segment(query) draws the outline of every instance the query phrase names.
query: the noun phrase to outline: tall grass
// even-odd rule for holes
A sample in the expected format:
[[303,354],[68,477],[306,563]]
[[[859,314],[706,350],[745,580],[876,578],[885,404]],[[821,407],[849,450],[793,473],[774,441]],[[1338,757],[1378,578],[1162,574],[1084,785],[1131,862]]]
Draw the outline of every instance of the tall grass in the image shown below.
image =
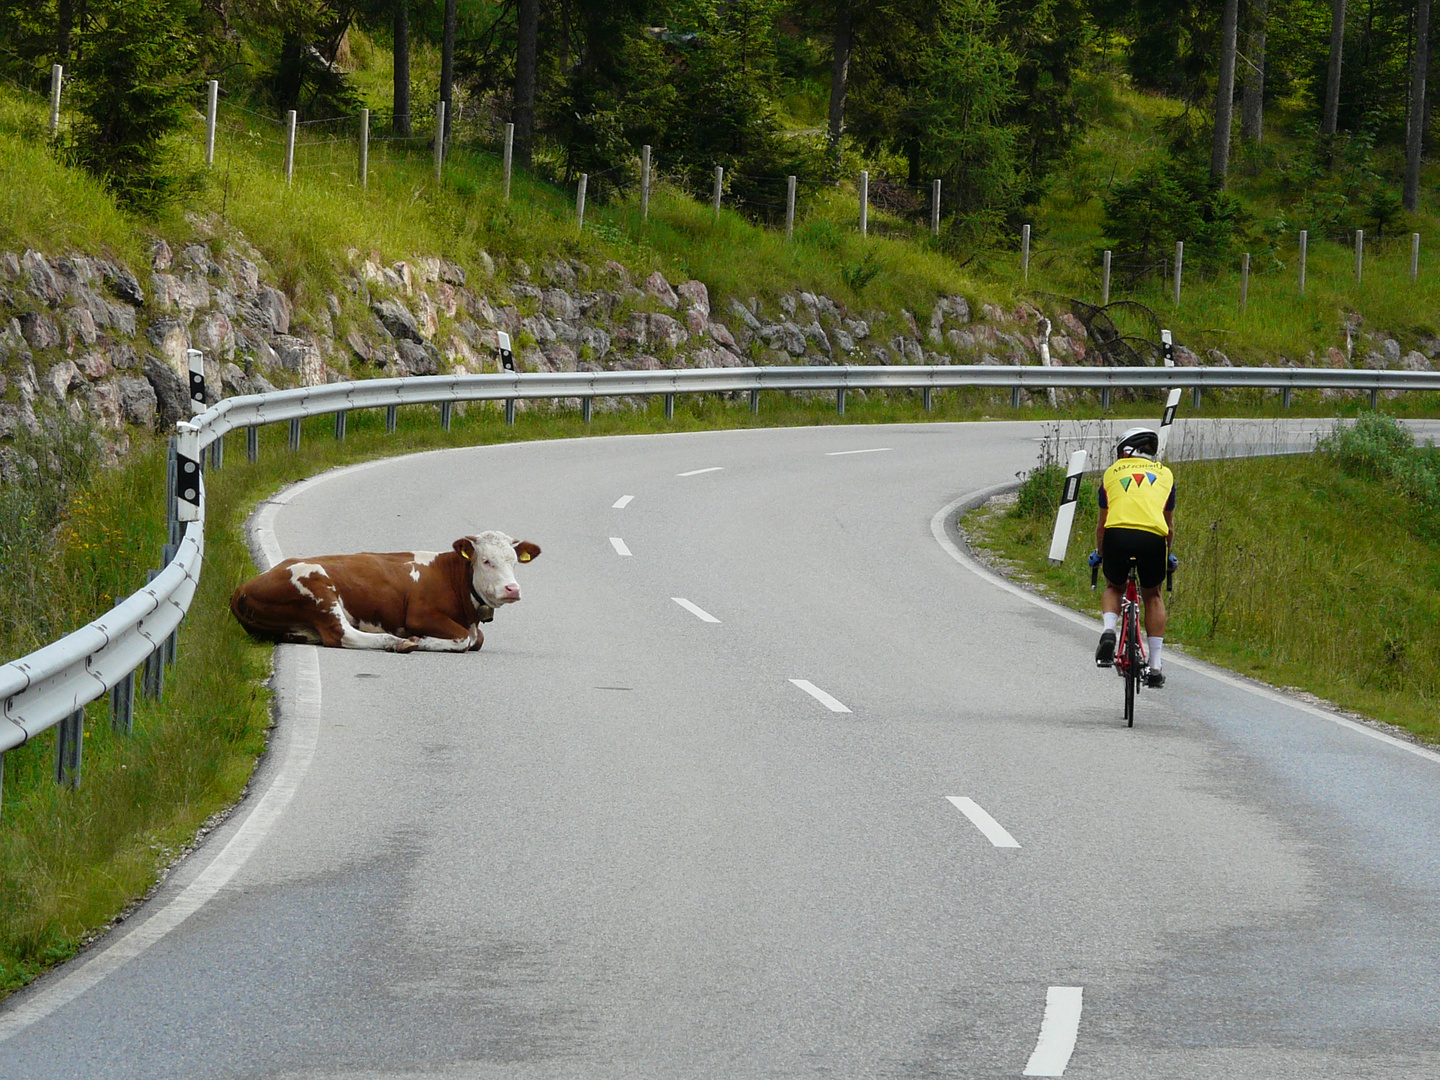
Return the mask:
[[[1387,418],[1369,418],[1338,430],[1314,455],[1177,464],[1176,552],[1181,560],[1169,606],[1168,640],[1196,654],[1279,685],[1300,687],[1350,709],[1399,724],[1430,740],[1440,739],[1440,541],[1429,511],[1397,474],[1434,476],[1440,465],[1435,450],[1414,448],[1406,434]],[[1098,596],[1089,588],[1089,569],[1075,551],[1063,567],[1051,568],[1046,559],[1054,506],[1038,492],[1005,512],[978,512],[964,522],[976,544],[1003,556],[1025,578],[1076,609],[1098,614]],[[1097,519],[1093,489],[1076,510],[1072,546],[1088,551]],[[1036,472],[1033,487],[1060,489],[1054,477]]]

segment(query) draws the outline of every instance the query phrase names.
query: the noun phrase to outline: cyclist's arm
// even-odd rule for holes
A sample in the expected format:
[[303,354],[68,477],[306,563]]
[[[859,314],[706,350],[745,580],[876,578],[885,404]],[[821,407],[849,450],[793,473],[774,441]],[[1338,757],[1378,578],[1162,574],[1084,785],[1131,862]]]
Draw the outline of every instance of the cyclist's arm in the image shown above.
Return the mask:
[[1108,509],[1102,508],[1098,510],[1096,534],[1095,547],[1096,551],[1103,552],[1103,538],[1106,526],[1106,522],[1108,514]]
[[1173,549],[1174,537],[1174,513],[1173,508],[1167,508],[1164,513],[1165,520],[1168,528],[1167,542],[1167,546]]

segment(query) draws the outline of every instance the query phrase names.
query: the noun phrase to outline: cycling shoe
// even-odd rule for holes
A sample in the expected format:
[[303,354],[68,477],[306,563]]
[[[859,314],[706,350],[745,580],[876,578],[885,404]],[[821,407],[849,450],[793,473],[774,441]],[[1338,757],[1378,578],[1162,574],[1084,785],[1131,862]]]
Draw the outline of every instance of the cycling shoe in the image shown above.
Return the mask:
[[1147,686],[1152,689],[1156,689],[1163,688],[1165,684],[1165,673],[1161,670],[1152,668],[1148,671],[1147,682]]
[[1117,636],[1114,630],[1104,630],[1102,634],[1095,655],[1095,660],[1097,667],[1107,668],[1113,666],[1114,662]]

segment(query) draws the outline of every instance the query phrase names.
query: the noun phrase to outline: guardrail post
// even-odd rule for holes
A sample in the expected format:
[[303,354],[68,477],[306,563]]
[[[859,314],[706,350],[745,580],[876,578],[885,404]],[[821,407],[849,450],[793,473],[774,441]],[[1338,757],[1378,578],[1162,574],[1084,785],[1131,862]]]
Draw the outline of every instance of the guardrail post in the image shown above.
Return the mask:
[[1370,390],[1370,406],[1371,410],[1377,410],[1379,402],[1378,397],[1379,392],[1377,387]]
[[749,393],[749,399],[750,411],[752,415],[758,415],[760,403],[760,391],[757,389],[752,389]]
[[347,412],[342,410],[336,413],[334,419],[334,437],[337,441],[342,440],[346,437],[348,418]]
[[168,438],[167,445],[166,505],[167,545],[176,545],[179,541],[179,534],[176,497],[177,466],[176,457],[176,439],[173,435]]
[[922,388],[922,404],[923,410],[927,412],[932,411],[933,403],[933,387],[927,386]]
[[131,670],[110,690],[111,727],[113,731],[129,736],[133,731],[133,712],[135,681],[135,671]]
[[246,428],[246,444],[247,460],[251,463],[257,462],[259,453],[258,426],[253,425]]
[[516,407],[516,402],[514,398],[505,399],[505,407],[504,412],[506,425],[511,426],[515,425]]
[[1011,388],[1011,407],[1018,410],[1021,406],[1021,387],[1017,384]]
[[1111,405],[1111,391],[1108,385],[1101,388],[1101,406],[1102,410],[1108,410]]
[[300,447],[302,425],[301,418],[296,418],[290,419],[289,426],[289,449],[292,451],[298,451]]
[[510,200],[513,156],[514,128],[513,122],[505,125],[504,145],[502,162],[503,178],[503,197],[506,202]]
[[846,404],[846,391],[843,387],[836,390],[836,409],[837,415],[844,415]]
[[218,106],[218,80],[209,80],[207,90],[206,137],[205,159],[207,167],[213,167]]
[[1282,389],[1282,408],[1287,409],[1291,409],[1292,395],[1292,388],[1287,386]]
[[396,431],[398,415],[398,407],[394,405],[386,406],[386,411],[385,428],[387,433],[392,434]]
[[440,418],[440,423],[443,430],[447,432],[451,430],[451,423],[453,411],[453,402],[446,401],[441,403]]
[[1198,384],[1192,388],[1192,408],[1197,409],[1201,408],[1202,394],[1202,389]]
[[586,424],[591,423],[592,417],[592,413],[593,397],[586,396],[581,398],[581,408],[582,422]]
[[664,394],[664,408],[665,418],[670,421],[674,416],[675,394],[671,393]]
[[61,720],[57,727],[55,776],[57,784],[75,790],[79,788],[83,746],[83,730],[84,712],[82,708]]

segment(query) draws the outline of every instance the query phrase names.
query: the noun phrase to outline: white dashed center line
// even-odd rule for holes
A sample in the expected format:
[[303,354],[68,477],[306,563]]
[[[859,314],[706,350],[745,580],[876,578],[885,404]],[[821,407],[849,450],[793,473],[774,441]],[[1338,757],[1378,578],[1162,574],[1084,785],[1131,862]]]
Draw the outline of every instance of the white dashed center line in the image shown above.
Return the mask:
[[706,467],[677,474],[678,477],[688,477],[718,471],[723,471],[723,467]]
[[672,597],[673,601],[680,606],[691,613],[704,622],[716,624],[720,623],[720,620],[711,615],[687,599],[679,597]]
[[1020,846],[1013,836],[988,813],[970,798],[966,797],[947,796],[948,800],[968,818],[996,848],[1019,848]]
[[633,500],[634,496],[632,495],[624,495],[613,504],[612,508],[617,509],[623,509]]
[[618,537],[610,537],[609,539],[617,554],[623,557],[628,557],[633,554],[622,539]]
[[825,706],[829,710],[835,713],[851,713],[850,709],[831,695],[820,689],[807,680],[799,679],[791,679],[790,682]]
[[1023,1075],[1029,1077],[1061,1077],[1074,1050],[1082,1008],[1082,987],[1052,987],[1048,988],[1046,1006],[1036,1047],[1030,1058]]
[[890,451],[893,448],[885,447],[873,448],[831,452],[827,452],[825,456],[842,456],[873,453]]

